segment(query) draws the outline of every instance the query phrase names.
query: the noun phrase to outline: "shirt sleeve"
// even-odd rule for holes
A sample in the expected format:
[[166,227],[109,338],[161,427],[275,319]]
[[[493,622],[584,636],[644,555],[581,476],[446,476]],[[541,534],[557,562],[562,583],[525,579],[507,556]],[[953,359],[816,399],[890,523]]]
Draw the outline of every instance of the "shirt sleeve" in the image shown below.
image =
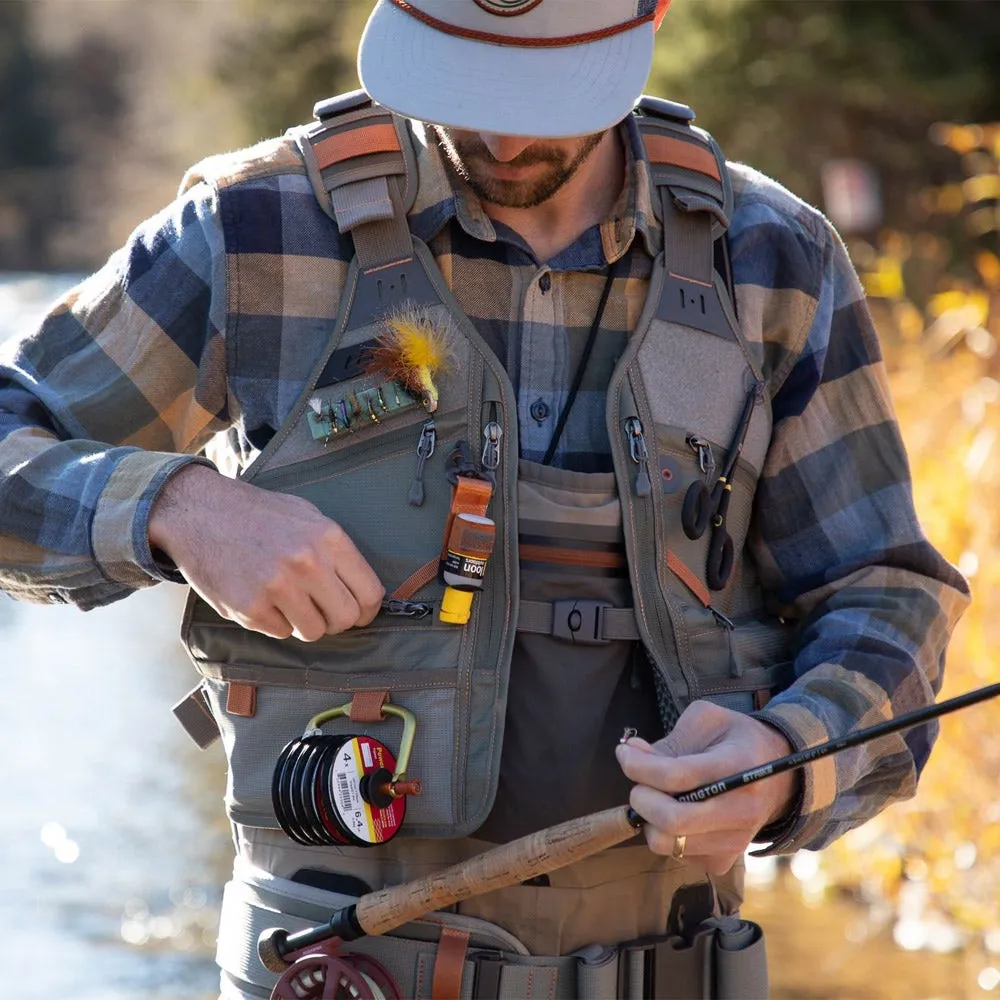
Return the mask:
[[[773,400],[772,440],[755,501],[755,521],[748,541],[774,612],[799,624],[794,683],[755,715],[783,732],[797,751],[930,704],[940,687],[947,641],[969,598],[965,579],[924,537],[914,509],[909,468],[892,403],[877,338],[863,292],[841,239],[823,219],[815,218],[816,301],[802,344]],[[803,771],[797,812],[771,832],[769,853],[821,848],[895,801],[911,797],[937,734],[937,723],[916,727],[811,763]]]
[[175,577],[150,552],[147,518],[163,484],[183,465],[208,461],[196,455],[214,433],[228,425],[224,332],[226,309],[225,253],[214,188],[201,183],[140,227],[100,271],[74,288],[54,306],[37,331],[0,346],[0,588],[18,599],[75,604],[85,610],[117,600],[142,587]]

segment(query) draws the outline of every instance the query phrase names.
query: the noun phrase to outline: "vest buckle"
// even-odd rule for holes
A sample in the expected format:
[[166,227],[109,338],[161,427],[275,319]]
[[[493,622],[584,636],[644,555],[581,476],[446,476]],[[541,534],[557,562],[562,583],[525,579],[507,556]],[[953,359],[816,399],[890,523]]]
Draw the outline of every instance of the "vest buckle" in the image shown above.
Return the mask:
[[614,607],[611,603],[588,599],[565,599],[552,602],[553,617],[551,634],[555,637],[579,645],[604,645],[611,641],[603,635],[603,609]]

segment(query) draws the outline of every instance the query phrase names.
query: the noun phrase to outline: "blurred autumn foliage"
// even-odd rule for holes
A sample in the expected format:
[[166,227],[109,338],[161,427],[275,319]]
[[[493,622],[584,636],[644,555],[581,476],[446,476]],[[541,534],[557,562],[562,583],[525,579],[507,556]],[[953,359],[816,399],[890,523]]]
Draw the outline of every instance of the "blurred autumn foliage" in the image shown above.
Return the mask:
[[[943,183],[920,191],[921,212],[910,230],[884,230],[873,243],[855,239],[850,243],[881,335],[894,397],[911,461],[917,507],[927,535],[969,576],[975,597],[950,647],[942,696],[953,695],[1000,679],[1000,463],[1000,125],[937,124],[930,130],[930,139],[951,154],[954,174]],[[892,808],[829,848],[803,878],[803,892],[815,894],[833,886],[849,890],[891,922],[896,943],[908,949],[927,948],[943,951],[969,946],[1000,953],[1000,707],[990,702],[942,721],[942,733],[913,802]]]

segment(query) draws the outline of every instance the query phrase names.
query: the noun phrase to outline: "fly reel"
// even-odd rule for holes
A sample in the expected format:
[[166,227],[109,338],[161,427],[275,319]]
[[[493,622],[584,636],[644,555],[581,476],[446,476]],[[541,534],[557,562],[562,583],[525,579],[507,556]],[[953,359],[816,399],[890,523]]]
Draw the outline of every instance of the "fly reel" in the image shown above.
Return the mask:
[[302,956],[283,974],[273,989],[270,1000],[402,1000],[402,994],[396,982],[381,964],[367,956],[358,954],[339,955],[324,951]]
[[387,702],[379,707],[380,717],[393,714],[404,721],[398,762],[388,748],[377,739],[364,735],[326,735],[319,727],[336,717],[351,717],[352,703],[323,712],[311,719],[302,737],[291,740],[280,752],[272,780],[272,805],[280,827],[293,841],[308,846],[352,845],[373,846],[389,841],[400,830],[406,812],[406,796],[420,794],[421,782],[404,779],[416,729],[415,717],[407,710]]

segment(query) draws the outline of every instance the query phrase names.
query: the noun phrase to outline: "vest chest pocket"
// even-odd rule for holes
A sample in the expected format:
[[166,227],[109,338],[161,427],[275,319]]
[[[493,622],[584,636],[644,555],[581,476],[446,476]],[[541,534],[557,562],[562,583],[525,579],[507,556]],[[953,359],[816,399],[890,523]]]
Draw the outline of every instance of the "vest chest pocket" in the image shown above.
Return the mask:
[[[224,620],[197,598],[189,602],[183,633],[191,657],[206,680],[206,690],[230,762],[226,799],[231,818],[246,825],[278,828],[271,797],[272,776],[283,746],[303,734],[311,717],[349,702],[357,691],[389,691],[392,702],[412,712],[418,722],[407,775],[423,782],[423,793],[410,798],[401,836],[461,836],[473,831],[485,817],[494,792],[500,739],[495,711],[500,675],[473,662],[473,649],[478,620],[494,611],[492,602],[507,600],[501,586],[481,595],[490,606],[480,608],[467,628],[440,623],[436,613],[443,588],[435,578],[413,597],[431,604],[435,612],[419,620],[380,614],[372,624],[310,643],[269,638]],[[439,437],[434,455],[423,459],[424,495],[422,504],[409,503],[422,421],[389,430],[310,460],[267,470],[252,478],[255,485],[307,498],[347,531],[390,593],[417,570],[438,557],[452,490],[446,475],[446,455],[465,434],[465,413],[434,414]],[[368,735],[397,751],[398,725],[338,718],[323,724],[328,735]],[[231,685],[252,685],[256,694],[252,715],[231,711],[228,696]]]
[[749,712],[761,708],[771,696],[789,685],[794,678],[793,666],[796,630],[794,625],[764,614],[742,617],[726,622],[706,608],[686,604],[681,606],[684,635],[682,640],[693,667],[692,699],[703,698],[736,711]]

